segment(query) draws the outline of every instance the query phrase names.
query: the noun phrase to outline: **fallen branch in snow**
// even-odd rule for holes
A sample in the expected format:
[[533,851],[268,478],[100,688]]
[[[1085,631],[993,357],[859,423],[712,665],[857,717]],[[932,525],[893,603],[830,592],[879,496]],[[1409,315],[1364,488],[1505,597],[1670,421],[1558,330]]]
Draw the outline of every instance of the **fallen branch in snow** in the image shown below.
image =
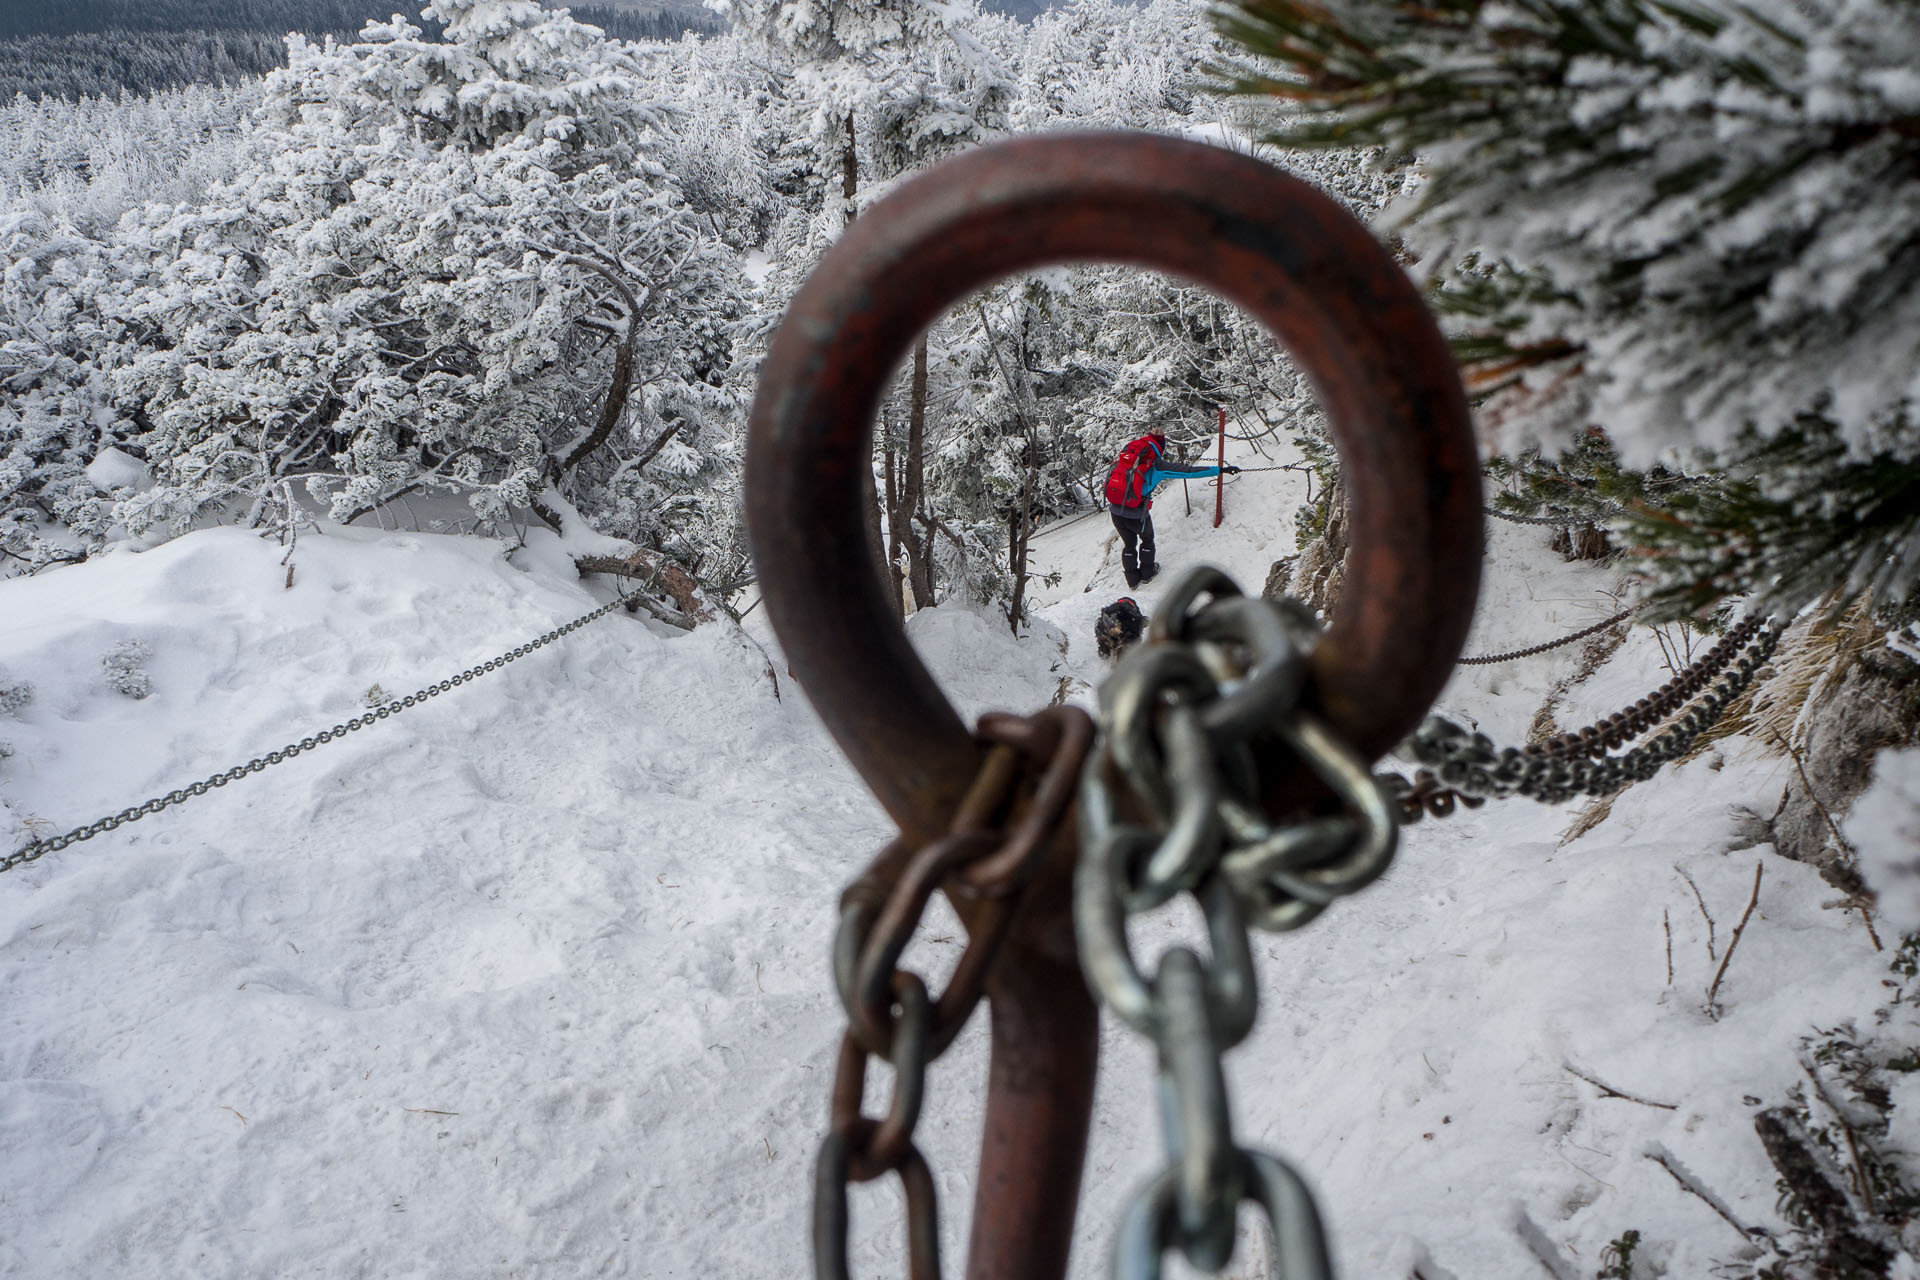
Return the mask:
[[1796,1213],[1789,1215],[1809,1228],[1818,1248],[1818,1274],[1842,1280],[1862,1280],[1869,1276],[1885,1276],[1894,1259],[1886,1245],[1871,1236],[1877,1227],[1858,1221],[1842,1172],[1833,1167],[1825,1152],[1789,1107],[1778,1107],[1760,1112],[1755,1118],[1756,1133],[1780,1176],[1784,1200]]
[[1710,1018],[1716,1018],[1715,1001],[1720,984],[1744,930],[1756,906],[1764,868],[1764,862],[1757,862],[1752,892],[1748,903],[1731,936],[1728,948],[1721,961],[1706,995],[1706,1009]]
[[1672,938],[1670,920],[1668,909],[1663,907],[1663,929],[1665,933],[1666,953],[1666,979],[1668,987],[1672,985],[1674,977],[1672,950]]
[[692,631],[695,625],[693,621],[680,614],[642,596],[635,595],[628,601],[629,612],[636,608],[644,610],[657,621],[683,631]]
[[1832,1099],[1810,1061],[1804,1058],[1801,1062],[1802,1069],[1812,1085],[1816,1096],[1832,1115],[1841,1129],[1851,1164],[1852,1181],[1869,1217],[1877,1216],[1879,1211],[1876,1204],[1871,1181],[1861,1156],[1858,1138],[1854,1128],[1846,1113]]
[[1582,1071],[1569,1062],[1563,1060],[1562,1065],[1564,1070],[1600,1090],[1603,1096],[1617,1098],[1659,1109],[1674,1111],[1678,1109],[1676,1104],[1667,1104],[1624,1092],[1606,1084],[1592,1075]]
[[677,613],[638,597],[638,603],[658,620],[682,630],[691,631],[697,623],[711,619],[699,596],[699,586],[685,570],[662,557],[657,557],[642,549],[637,549],[625,556],[579,556],[573,562],[582,577],[593,572],[638,579],[665,592],[680,609]]
[[1649,1145],[1641,1154],[1664,1168],[1679,1186],[1705,1203],[1721,1218],[1748,1240],[1759,1239],[1772,1240],[1771,1234],[1763,1228],[1748,1227],[1735,1218],[1728,1206],[1662,1144],[1656,1142]]
[[[1777,731],[1770,730],[1770,737],[1789,755],[1797,770],[1807,797],[1824,821],[1840,852],[1854,865],[1858,866],[1858,855],[1843,833],[1826,804],[1821,800],[1810,779],[1801,751]],[[1870,906],[1867,897],[1861,894],[1853,894],[1839,903],[1845,909],[1858,909],[1875,951],[1883,951],[1884,947],[1872,922]],[[1783,793],[1782,806],[1787,802]]]
[[1834,839],[1839,850],[1850,859],[1857,862],[1858,855],[1844,835],[1829,809],[1820,799],[1806,770],[1803,757],[1798,748],[1776,731],[1771,731],[1772,738],[1792,760],[1804,786],[1808,797],[1824,821]]

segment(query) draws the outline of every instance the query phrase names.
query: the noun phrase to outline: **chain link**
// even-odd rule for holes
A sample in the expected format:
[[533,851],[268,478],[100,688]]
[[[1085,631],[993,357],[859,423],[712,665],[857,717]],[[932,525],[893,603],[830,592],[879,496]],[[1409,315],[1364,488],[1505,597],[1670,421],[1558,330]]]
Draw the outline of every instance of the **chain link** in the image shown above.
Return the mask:
[[1557,527],[1570,525],[1594,523],[1617,518],[1625,514],[1625,507],[1613,506],[1588,513],[1571,513],[1555,516],[1528,516],[1508,512],[1486,505],[1483,509],[1485,514],[1516,524]]
[[[907,1207],[910,1280],[939,1280],[937,1204],[932,1174],[912,1138],[924,1098],[927,1066],[950,1045],[984,995],[985,982],[1021,903],[1021,895],[1049,851],[1073,797],[1094,734],[1088,716],[1074,708],[1051,708],[1032,717],[984,716],[977,733],[988,752],[946,835],[917,850],[903,839],[890,843],[843,895],[833,961],[836,985],[848,1018],[833,1085],[829,1133],[820,1150],[815,1169],[814,1268],[820,1280],[847,1280],[850,1185],[895,1173],[901,1180]],[[944,991],[932,997],[922,976],[898,967],[935,889],[979,900],[968,943]],[[882,1121],[861,1114],[868,1064],[874,1058],[886,1059],[894,1073],[892,1102]],[[1018,823],[1004,825],[1020,797],[1032,792]]]
[[[1122,1229],[1114,1271],[1121,1280],[1154,1280],[1168,1250],[1177,1248],[1194,1267],[1216,1273],[1232,1260],[1237,1209],[1248,1200],[1265,1210],[1285,1280],[1324,1280],[1332,1272],[1319,1216],[1301,1178],[1279,1158],[1243,1149],[1233,1137],[1221,1056],[1250,1033],[1258,997],[1248,929],[1296,929],[1386,871],[1398,839],[1394,803],[1359,756],[1298,705],[1318,627],[1298,603],[1247,599],[1224,573],[1203,567],[1178,579],[1159,605],[1145,643],[1126,656],[1101,690],[1101,738],[1081,777],[1081,854],[1074,885],[1075,923],[1083,970],[1098,997],[1156,1046],[1168,1169],[1134,1198]],[[1275,823],[1261,810],[1251,739],[1279,736],[1342,802],[1338,814]],[[1133,955],[1125,930],[1129,916],[1154,909],[1182,892],[1193,895],[1205,920],[1211,959],[1183,946],[1168,950],[1149,979]]]
[[1456,665],[1461,666],[1485,665],[1532,656],[1569,645],[1603,631],[1632,616],[1635,610],[1628,608],[1588,627],[1555,640],[1512,651],[1480,656],[1458,658]]
[[0,859],[0,874],[183,802],[290,759],[391,716],[509,664],[627,604],[640,593],[631,591],[600,607],[506,653],[314,735],[308,736],[242,764],[47,840],[33,842]]
[[[1605,797],[1650,777],[1667,763],[1684,755],[1748,687],[1775,650],[1783,633],[1779,625],[1751,618],[1737,626],[1706,656],[1647,698],[1579,732],[1523,749],[1499,748],[1483,734],[1474,733],[1440,716],[1429,717],[1399,751],[1426,767],[1411,780],[1395,775],[1388,780],[1407,822],[1429,813],[1439,817],[1451,811],[1451,801],[1437,809],[1433,802],[1445,789],[1464,801],[1522,795],[1549,804],[1579,796]],[[1639,747],[1616,757],[1608,750],[1651,729],[1696,692],[1702,694],[1661,731]]]

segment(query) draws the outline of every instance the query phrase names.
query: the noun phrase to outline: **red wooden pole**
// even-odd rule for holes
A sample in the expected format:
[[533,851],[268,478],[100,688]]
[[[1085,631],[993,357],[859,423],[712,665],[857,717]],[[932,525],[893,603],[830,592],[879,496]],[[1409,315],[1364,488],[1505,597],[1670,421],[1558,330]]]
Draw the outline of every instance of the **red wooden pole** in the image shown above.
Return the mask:
[[1216,510],[1212,526],[1217,528],[1222,524],[1224,513],[1224,503],[1225,463],[1224,456],[1226,413],[1223,406],[1219,410],[1218,463],[1222,470],[1221,475],[1216,478]]

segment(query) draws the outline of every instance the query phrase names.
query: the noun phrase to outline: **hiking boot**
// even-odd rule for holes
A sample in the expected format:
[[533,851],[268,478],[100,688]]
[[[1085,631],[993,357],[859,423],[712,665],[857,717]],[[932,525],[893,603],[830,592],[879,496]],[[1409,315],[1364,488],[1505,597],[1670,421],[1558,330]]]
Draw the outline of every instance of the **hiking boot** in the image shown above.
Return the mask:
[[1138,582],[1129,581],[1129,586],[1135,586],[1152,581],[1160,572],[1158,564],[1144,566],[1138,573]]

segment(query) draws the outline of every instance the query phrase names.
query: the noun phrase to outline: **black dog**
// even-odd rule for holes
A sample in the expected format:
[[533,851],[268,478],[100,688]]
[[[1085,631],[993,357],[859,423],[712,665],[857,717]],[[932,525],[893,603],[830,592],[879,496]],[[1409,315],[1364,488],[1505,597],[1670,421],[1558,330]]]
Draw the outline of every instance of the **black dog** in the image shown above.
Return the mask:
[[1096,651],[1102,659],[1116,658],[1143,636],[1147,619],[1133,599],[1124,597],[1101,610],[1095,624]]

